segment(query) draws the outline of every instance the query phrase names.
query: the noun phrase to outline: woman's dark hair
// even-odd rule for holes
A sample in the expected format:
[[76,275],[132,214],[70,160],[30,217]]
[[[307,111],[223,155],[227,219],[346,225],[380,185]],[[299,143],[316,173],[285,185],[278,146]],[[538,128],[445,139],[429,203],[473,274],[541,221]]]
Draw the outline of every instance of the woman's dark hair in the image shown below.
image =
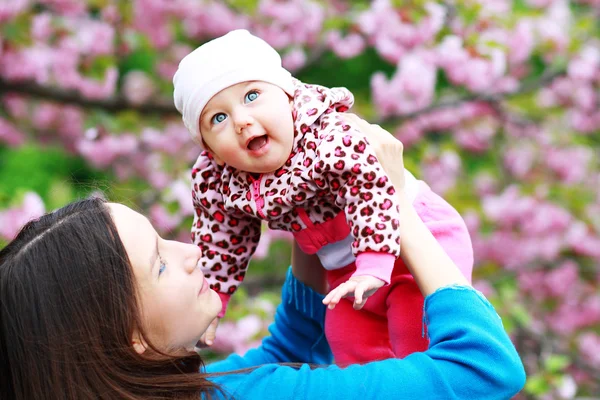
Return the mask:
[[74,203],[26,224],[14,240],[0,251],[0,385],[3,399],[162,399],[212,397],[221,389],[199,372],[203,362],[196,353],[180,356],[168,356],[153,347],[143,355],[136,353],[131,344],[133,331],[142,327],[133,273],[127,254],[104,199],[93,198]]

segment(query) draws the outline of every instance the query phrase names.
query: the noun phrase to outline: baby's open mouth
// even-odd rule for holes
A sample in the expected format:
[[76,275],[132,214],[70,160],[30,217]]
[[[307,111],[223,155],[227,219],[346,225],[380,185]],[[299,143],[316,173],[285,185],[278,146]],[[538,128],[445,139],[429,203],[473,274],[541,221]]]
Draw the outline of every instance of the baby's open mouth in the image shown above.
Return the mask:
[[268,136],[266,135],[262,135],[264,136],[259,136],[254,138],[250,140],[247,146],[248,150],[254,151],[259,149],[266,145],[268,140]]

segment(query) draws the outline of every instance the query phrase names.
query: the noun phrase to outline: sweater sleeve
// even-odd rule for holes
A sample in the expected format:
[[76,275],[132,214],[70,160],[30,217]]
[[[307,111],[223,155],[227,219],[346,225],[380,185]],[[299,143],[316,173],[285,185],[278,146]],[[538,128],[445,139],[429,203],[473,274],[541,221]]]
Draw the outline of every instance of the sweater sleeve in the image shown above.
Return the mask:
[[319,364],[329,364],[332,360],[332,354],[324,334],[325,306],[321,303],[324,297],[303,284],[294,277],[290,267],[282,291],[282,302],[277,308],[274,321],[269,328],[270,336],[266,337],[259,348],[250,350],[243,356],[233,355],[222,361],[211,364],[207,368],[207,372],[221,372],[273,363],[293,362]]
[[221,174],[205,151],[198,159],[192,170],[192,197],[194,209],[194,216],[191,231],[193,243],[200,247],[202,251],[200,266],[212,289],[216,291],[221,298],[223,306],[220,317],[224,315],[230,297],[244,278],[247,267],[260,239],[261,221],[245,215],[236,216],[226,210],[224,196],[221,192]]
[[278,399],[317,398],[321,400],[348,399],[374,400],[384,398],[413,399],[507,399],[513,396],[525,385],[525,375],[522,363],[499,318],[492,306],[482,295],[471,288],[463,287],[450,287],[442,289],[426,298],[424,307],[430,343],[428,351],[411,354],[403,359],[389,359],[341,369],[336,366],[312,369],[307,365],[297,368],[273,364],[260,367],[246,373],[232,374],[211,378],[236,398],[253,399]]
[[395,191],[392,183],[377,159],[374,150],[362,133],[355,128],[339,118],[339,114],[333,112],[322,117],[320,124],[321,128],[317,150],[317,160],[314,165],[314,175],[316,184],[322,189],[327,188],[335,197],[335,204],[344,210],[354,240],[352,246],[353,253],[357,258],[355,275],[372,275],[389,284],[395,260],[400,254],[399,211],[395,197]]

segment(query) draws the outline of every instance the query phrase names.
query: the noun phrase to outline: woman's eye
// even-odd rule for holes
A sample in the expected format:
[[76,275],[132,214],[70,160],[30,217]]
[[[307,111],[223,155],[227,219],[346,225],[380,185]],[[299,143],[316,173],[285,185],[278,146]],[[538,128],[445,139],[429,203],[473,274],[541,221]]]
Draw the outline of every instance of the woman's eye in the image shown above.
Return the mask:
[[158,269],[158,274],[159,276],[163,273],[166,268],[166,264],[165,262],[161,260],[160,262],[159,271]]
[[222,122],[226,119],[226,115],[223,113],[218,113],[214,115],[211,120],[211,124],[218,124]]
[[259,95],[260,94],[256,91],[255,90],[248,92],[245,96],[245,101],[246,103],[251,102],[257,99]]

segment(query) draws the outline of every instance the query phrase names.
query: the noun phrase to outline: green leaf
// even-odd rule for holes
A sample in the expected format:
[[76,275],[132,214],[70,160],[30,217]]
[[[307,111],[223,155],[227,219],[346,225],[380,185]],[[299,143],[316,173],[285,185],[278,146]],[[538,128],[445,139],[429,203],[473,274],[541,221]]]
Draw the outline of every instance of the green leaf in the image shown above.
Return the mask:
[[549,372],[554,373],[558,373],[563,371],[567,367],[571,364],[571,360],[568,356],[559,354],[553,354],[546,358],[544,362],[544,368]]
[[530,394],[535,395],[542,395],[550,390],[550,386],[545,377],[538,375],[533,375],[528,378],[525,385],[525,391]]

